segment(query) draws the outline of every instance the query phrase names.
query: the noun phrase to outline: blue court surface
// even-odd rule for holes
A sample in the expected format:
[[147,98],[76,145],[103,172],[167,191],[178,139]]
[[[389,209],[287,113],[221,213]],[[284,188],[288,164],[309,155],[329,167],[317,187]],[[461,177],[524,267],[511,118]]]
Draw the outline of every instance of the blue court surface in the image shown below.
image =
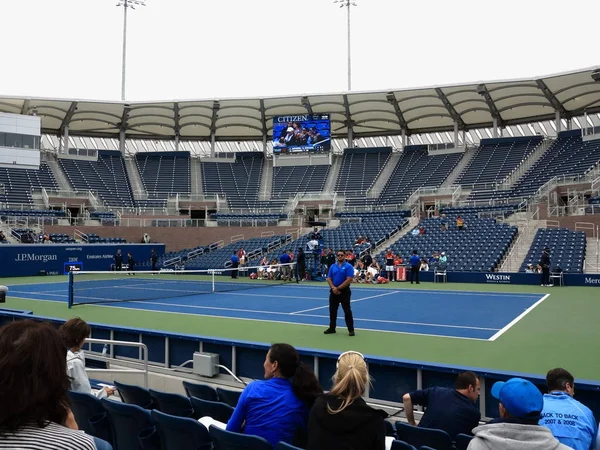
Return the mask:
[[[545,299],[548,295],[539,294],[459,291],[448,291],[403,289],[401,284],[397,289],[392,287],[386,289],[358,286],[352,288],[352,306],[356,330],[365,329],[384,332],[407,333],[479,340],[494,340]],[[192,295],[183,289],[175,288],[155,297],[140,301],[130,301],[97,305],[103,307],[137,309],[188,315],[192,314],[248,320],[285,322],[326,327],[329,319],[328,300],[329,290],[327,286],[295,284],[260,286],[229,292],[218,292],[200,295]],[[67,302],[68,282],[50,283],[9,286],[9,295],[13,297]],[[105,289],[94,289],[92,301],[102,301],[103,297],[124,289],[150,289],[144,284],[138,284],[132,279],[126,287],[116,285]],[[338,329],[344,330],[343,310],[340,306],[338,313]],[[74,306],[74,315],[79,306]]]

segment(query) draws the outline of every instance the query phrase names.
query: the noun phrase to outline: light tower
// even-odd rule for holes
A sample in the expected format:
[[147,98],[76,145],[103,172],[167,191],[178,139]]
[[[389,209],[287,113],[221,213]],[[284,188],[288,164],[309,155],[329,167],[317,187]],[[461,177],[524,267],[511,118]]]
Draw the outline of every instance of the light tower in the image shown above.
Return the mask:
[[119,0],[116,6],[124,8],[123,29],[123,37],[122,60],[122,72],[121,95],[121,100],[124,101],[125,99],[126,71],[126,61],[127,39],[127,12],[128,8],[135,9],[136,6],[146,6],[146,0]]
[[348,91],[351,91],[351,14],[350,12],[351,6],[357,6],[356,2],[352,0],[334,0],[334,3],[340,5],[340,9],[341,8],[347,7],[347,54],[348,76]]

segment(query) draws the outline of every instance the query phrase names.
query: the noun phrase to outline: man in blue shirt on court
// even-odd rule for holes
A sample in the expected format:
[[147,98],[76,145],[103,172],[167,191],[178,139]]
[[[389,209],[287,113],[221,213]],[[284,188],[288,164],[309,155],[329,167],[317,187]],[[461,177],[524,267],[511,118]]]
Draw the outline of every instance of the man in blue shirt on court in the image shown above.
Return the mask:
[[355,336],[353,317],[350,304],[351,300],[351,294],[350,285],[353,281],[354,269],[352,265],[345,261],[346,255],[345,250],[338,250],[336,253],[336,263],[332,265],[329,269],[327,280],[330,287],[329,305],[330,319],[329,327],[323,334],[331,334],[336,333],[337,316],[337,312],[341,303],[345,316],[345,321],[349,332],[349,336]]
[[555,368],[548,372],[546,378],[548,393],[544,395],[543,411],[539,424],[550,429],[555,438],[562,443],[576,450],[589,450],[595,448],[598,426],[591,410],[581,403],[573,398],[574,392],[574,377],[566,370],[562,368]]
[[410,266],[411,266],[410,279],[411,284],[413,284],[413,279],[416,275],[416,284],[420,284],[419,279],[419,272],[421,263],[421,259],[418,254],[417,250],[413,250],[412,255],[409,260]]

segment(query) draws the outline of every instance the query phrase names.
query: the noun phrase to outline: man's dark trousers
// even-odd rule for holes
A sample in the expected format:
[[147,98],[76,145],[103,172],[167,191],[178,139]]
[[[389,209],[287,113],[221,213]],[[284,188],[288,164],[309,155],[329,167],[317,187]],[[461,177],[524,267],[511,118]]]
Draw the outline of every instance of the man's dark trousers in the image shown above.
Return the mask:
[[417,266],[411,266],[410,279],[411,284],[413,281],[413,277],[416,277],[416,282],[419,283],[419,267]]
[[550,285],[550,267],[547,265],[543,265],[542,268],[542,280],[541,284],[546,285]]
[[337,295],[330,291],[329,302],[330,320],[329,329],[336,330],[337,314],[340,303],[341,303],[344,312],[346,325],[349,331],[354,331],[354,325],[350,302],[351,298],[351,292],[350,287],[346,287],[339,292],[341,293]]

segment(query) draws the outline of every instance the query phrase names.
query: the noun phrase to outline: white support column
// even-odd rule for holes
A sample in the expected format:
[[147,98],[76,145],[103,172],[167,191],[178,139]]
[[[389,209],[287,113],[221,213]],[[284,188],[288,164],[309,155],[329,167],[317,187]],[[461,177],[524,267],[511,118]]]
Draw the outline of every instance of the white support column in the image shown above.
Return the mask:
[[454,121],[454,141],[455,147],[458,147],[458,122],[456,121]]
[[211,149],[210,155],[211,157],[215,157],[215,140],[216,142],[215,134],[213,131],[211,134],[211,144],[210,151]]
[[122,156],[125,156],[125,131],[123,130],[121,130],[119,134],[119,150]]
[[353,142],[353,130],[352,126],[349,126],[348,129],[348,148],[352,148],[354,147]]
[[64,154],[68,154],[69,148],[69,127],[65,125],[64,129],[64,133],[62,139],[62,149]]
[[405,146],[406,148],[407,142],[407,138],[406,131],[403,127],[401,137],[401,139],[402,148],[403,150]]
[[561,132],[562,123],[561,122],[561,115],[559,110],[556,110],[555,115],[555,120],[556,130],[557,134]]
[[498,137],[498,122],[497,118],[494,117],[493,120],[493,137],[496,138]]
[[569,118],[567,120],[567,130],[572,130],[572,120],[573,119]]
[[466,148],[466,131],[464,128],[462,131],[462,146],[465,146]]
[[175,137],[175,151],[179,151],[179,140],[180,142],[179,134],[176,134]]
[[262,143],[263,145],[263,152],[265,159],[267,155],[267,149],[268,151],[267,144],[267,136],[265,135],[263,135]]

